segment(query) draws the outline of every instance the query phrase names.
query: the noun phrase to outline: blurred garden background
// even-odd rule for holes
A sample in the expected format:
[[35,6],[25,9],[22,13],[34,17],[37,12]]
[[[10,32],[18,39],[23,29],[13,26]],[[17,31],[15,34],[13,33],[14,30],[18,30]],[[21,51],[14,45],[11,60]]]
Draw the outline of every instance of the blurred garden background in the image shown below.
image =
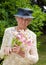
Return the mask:
[[[13,15],[17,13],[17,8],[21,8],[19,7],[25,8],[29,8],[33,9],[33,16],[35,17],[30,24],[29,26],[28,24],[28,28],[34,32],[37,36],[37,45],[39,56],[39,60],[37,64],[34,65],[46,65],[46,0],[0,0],[0,49],[1,47],[2,41],[5,29],[9,27],[16,26],[17,24],[17,23]],[[0,65],[2,65],[2,61],[0,61]]]

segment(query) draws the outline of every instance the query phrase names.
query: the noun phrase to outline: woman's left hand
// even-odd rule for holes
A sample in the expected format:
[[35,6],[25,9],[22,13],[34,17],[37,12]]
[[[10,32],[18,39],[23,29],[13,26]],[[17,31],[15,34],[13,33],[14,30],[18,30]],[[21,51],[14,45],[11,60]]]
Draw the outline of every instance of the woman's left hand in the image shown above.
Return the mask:
[[25,52],[20,49],[19,53],[18,54],[23,57],[25,57]]
[[20,49],[20,47],[16,45],[12,48],[12,52],[17,53],[19,53]]
[[19,48],[21,47],[16,45],[12,48],[12,52],[16,53],[23,57],[25,57],[25,52],[21,50],[23,49]]

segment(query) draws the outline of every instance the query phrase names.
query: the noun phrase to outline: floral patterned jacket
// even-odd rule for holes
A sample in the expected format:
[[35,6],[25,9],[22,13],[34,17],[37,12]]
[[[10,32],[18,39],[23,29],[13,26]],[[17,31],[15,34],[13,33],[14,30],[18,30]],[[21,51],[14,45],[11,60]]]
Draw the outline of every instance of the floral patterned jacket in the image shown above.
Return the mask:
[[[23,32],[27,37],[29,39],[29,38],[32,40],[32,45],[30,47],[29,51],[25,51],[26,53],[25,53],[26,58],[28,58],[30,61],[32,61],[32,64],[36,63],[39,60],[38,51],[37,51],[37,37],[36,37],[36,34],[33,32],[31,30],[27,29],[25,31],[24,30],[20,30],[20,32]],[[5,32],[4,32],[3,40],[2,40],[2,46],[1,46],[1,50],[0,50],[0,57],[2,57],[5,54],[3,53],[4,51],[3,51],[5,47],[5,46],[8,46],[11,47],[12,39],[13,39],[14,35],[18,34],[18,31],[15,29],[16,27],[10,27],[10,28],[6,28]],[[30,51],[30,53],[29,52]],[[31,51],[30,50],[31,50]]]

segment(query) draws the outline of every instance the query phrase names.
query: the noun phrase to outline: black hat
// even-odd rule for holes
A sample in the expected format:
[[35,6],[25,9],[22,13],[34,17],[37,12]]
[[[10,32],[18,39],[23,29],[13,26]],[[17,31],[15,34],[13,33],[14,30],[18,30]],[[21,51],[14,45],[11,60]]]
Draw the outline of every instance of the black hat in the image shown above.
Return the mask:
[[26,8],[18,8],[18,13],[13,16],[15,16],[25,18],[35,18],[32,16],[33,10],[32,9]]

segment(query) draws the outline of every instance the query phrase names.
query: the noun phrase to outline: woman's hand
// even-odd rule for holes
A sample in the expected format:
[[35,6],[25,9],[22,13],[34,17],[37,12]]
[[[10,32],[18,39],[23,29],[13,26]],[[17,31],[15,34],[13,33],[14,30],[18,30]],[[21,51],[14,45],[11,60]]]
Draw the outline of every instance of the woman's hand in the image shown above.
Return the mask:
[[12,52],[19,53],[20,49],[20,47],[16,45],[12,48]]
[[25,52],[20,49],[19,53],[18,54],[23,57],[25,57]]
[[25,52],[21,50],[20,46],[15,45],[12,49],[12,52],[14,52],[18,54],[23,57],[25,57]]
[[11,51],[11,47],[5,47],[4,49],[4,53],[5,55],[9,55],[10,54],[12,50]]

